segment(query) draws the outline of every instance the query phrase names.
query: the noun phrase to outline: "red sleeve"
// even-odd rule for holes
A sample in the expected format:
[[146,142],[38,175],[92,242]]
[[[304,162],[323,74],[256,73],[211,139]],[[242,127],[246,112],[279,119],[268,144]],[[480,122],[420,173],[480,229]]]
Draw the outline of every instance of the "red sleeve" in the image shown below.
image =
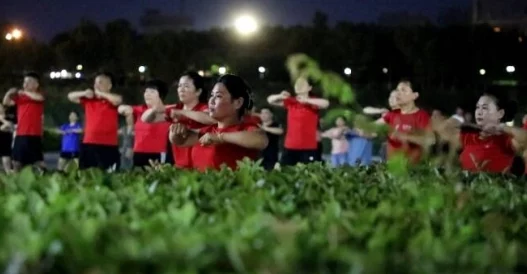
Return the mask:
[[20,94],[16,94],[12,97],[12,101],[16,104],[18,104],[20,102],[21,96]]
[[474,144],[476,140],[475,138],[479,137],[478,136],[478,134],[470,132],[460,132],[459,137],[460,135],[460,142],[462,147],[464,147],[471,144]]
[[287,108],[291,107],[292,105],[296,103],[296,99],[293,97],[290,97],[286,98],[283,102],[284,107]]
[[79,101],[82,106],[83,104],[83,106],[90,101],[94,99],[84,98],[86,97],[81,97]]
[[430,125],[430,117],[427,112],[423,111],[420,111],[419,119],[418,120],[418,124],[417,126],[422,129],[425,129],[429,127]]
[[390,112],[386,113],[382,116],[382,120],[383,119],[385,123],[390,125],[393,120],[394,113],[391,110]]
[[200,104],[199,104],[196,110],[196,111],[207,112],[209,111],[208,104],[202,103]]
[[198,136],[200,137],[207,133],[212,132],[213,132],[214,126],[215,125],[209,125],[211,126],[206,126],[199,129]]
[[242,131],[251,131],[258,130],[259,128],[258,126],[253,123],[245,123],[242,128]]
[[143,105],[135,105],[137,106],[132,106],[132,114],[134,118],[134,121],[138,119],[140,119],[141,115],[146,111],[147,107]]

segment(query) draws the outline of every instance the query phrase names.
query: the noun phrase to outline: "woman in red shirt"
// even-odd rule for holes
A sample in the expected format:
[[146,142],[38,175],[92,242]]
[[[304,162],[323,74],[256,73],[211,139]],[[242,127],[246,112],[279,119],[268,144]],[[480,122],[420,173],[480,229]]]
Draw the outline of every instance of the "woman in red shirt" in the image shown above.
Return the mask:
[[[162,102],[160,101],[142,115],[142,120],[146,122],[161,122],[168,121],[172,123],[180,123],[185,125],[191,129],[199,129],[205,126],[210,125],[216,122],[208,113],[207,94],[204,88],[204,80],[197,72],[186,72],[180,78],[178,84],[178,96],[180,102],[174,105],[164,106]],[[192,168],[191,153],[191,147],[183,147],[171,144],[172,155],[175,157],[174,165],[179,168]]]
[[233,75],[225,75],[219,78],[213,89],[209,102],[210,116],[218,122],[214,124],[196,131],[191,130],[188,125],[179,122],[171,125],[169,137],[172,143],[182,147],[192,147],[192,162],[195,169],[202,171],[209,169],[219,169],[224,165],[232,169],[237,169],[237,163],[246,157],[252,160],[257,159],[260,153],[268,144],[267,136],[258,126],[243,120],[245,113],[252,108],[252,102],[250,94],[250,88],[241,77]]
[[527,131],[520,128],[506,126],[504,122],[513,119],[516,113],[516,106],[503,97],[503,93],[495,90],[489,90],[482,95],[479,99],[476,106],[475,115],[476,125],[466,124],[461,124],[457,119],[449,119],[445,121],[433,121],[434,127],[438,132],[441,138],[450,142],[451,146],[462,149],[459,159],[463,169],[474,172],[509,173],[520,175],[524,173],[525,167],[524,160],[519,156],[524,154],[527,143]]
[[170,124],[166,121],[157,123],[146,123],[141,120],[142,114],[150,108],[153,107],[153,103],[164,100],[168,91],[167,84],[159,80],[152,80],[147,82],[144,92],[144,100],[145,104],[132,106],[126,105],[119,106],[118,111],[121,115],[132,118],[134,122],[134,131],[135,133],[133,149],[133,167],[141,167],[150,166],[151,162],[161,162],[161,153],[165,152],[167,145],[167,137]]

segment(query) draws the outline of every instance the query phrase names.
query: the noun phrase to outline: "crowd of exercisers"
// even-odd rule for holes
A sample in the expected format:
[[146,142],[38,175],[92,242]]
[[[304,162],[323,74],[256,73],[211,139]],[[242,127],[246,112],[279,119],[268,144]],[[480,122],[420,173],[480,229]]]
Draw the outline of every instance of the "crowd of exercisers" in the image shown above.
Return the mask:
[[[72,103],[81,105],[85,115],[82,124],[77,113],[71,112],[67,123],[55,130],[63,137],[58,169],[63,170],[70,160],[78,161],[79,169],[98,168],[111,171],[169,163],[176,168],[197,170],[220,169],[223,165],[236,170],[239,161],[247,158],[255,161],[260,159],[264,168],[269,170],[275,167],[322,161],[321,138],[331,139],[331,164],[335,167],[347,165],[369,165],[372,161],[372,138],[378,138],[377,134],[351,125],[342,117],[337,118],[334,127],[325,131],[320,130],[320,110],[329,108],[329,100],[312,95],[313,84],[308,77],[299,77],[295,82],[293,92],[285,91],[267,97],[269,107],[261,108],[258,114],[253,105],[251,88],[244,79],[232,74],[221,75],[215,82],[210,92],[204,88],[204,78],[195,72],[183,73],[177,83],[178,103],[164,101],[170,89],[168,84],[159,80],[149,80],[142,89],[145,103],[138,105],[125,105],[122,96],[112,91],[113,77],[111,73],[99,72],[94,79],[93,88],[69,92],[67,96]],[[474,101],[475,109],[472,122],[460,112],[448,118],[437,112],[431,114],[415,105],[419,94],[409,81],[400,81],[388,98],[389,109],[368,107],[363,110],[365,114],[378,115],[377,124],[386,124],[389,128],[385,149],[387,159],[403,153],[412,164],[420,162],[428,149],[457,158],[460,168],[473,172],[524,174],[527,142],[527,132],[522,128],[506,125],[516,114],[516,105],[502,93],[490,88]],[[35,73],[26,73],[21,87],[11,89],[5,94],[0,112],[0,154],[5,172],[16,172],[26,165],[45,169],[42,140],[45,93],[40,87],[40,76]],[[285,130],[273,117],[272,106],[285,108],[287,115]],[[5,111],[9,108],[16,108],[16,118],[10,120]],[[119,129],[119,115],[126,117],[126,125]],[[284,133],[283,149],[279,148],[279,140]]]

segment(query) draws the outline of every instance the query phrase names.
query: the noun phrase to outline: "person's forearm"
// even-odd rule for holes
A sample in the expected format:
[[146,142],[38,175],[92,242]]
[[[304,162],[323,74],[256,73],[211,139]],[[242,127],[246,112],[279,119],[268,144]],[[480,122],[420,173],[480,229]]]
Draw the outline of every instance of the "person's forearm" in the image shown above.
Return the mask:
[[179,110],[180,114],[186,117],[199,123],[207,125],[211,125],[215,123],[217,123],[217,121],[212,118],[207,112],[196,111],[188,110]]
[[37,92],[31,92],[25,91],[22,93],[31,99],[31,100],[40,102],[44,101],[44,96],[41,94]]
[[328,108],[329,106],[329,101],[325,99],[317,98],[310,98],[306,99],[306,102],[319,108],[324,109]]
[[263,130],[272,134],[277,135],[282,135],[283,133],[283,129],[278,127],[274,128],[270,127],[264,127]]
[[224,142],[229,143],[240,146],[246,148],[253,149],[262,150],[266,148],[268,144],[268,138],[264,132],[257,130],[259,131],[251,131],[231,132],[222,134],[221,138]]
[[100,92],[99,95],[100,96],[104,99],[105,99],[111,103],[115,106],[117,106],[121,104],[122,102],[122,98],[120,95],[111,93],[106,93]]

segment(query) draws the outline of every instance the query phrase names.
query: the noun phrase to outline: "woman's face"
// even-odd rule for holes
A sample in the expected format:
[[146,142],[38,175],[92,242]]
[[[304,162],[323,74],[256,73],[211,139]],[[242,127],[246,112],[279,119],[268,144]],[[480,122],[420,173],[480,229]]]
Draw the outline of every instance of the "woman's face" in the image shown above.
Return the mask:
[[505,113],[504,110],[498,108],[495,99],[489,96],[483,95],[485,96],[481,96],[477,103],[475,113],[475,120],[478,125],[495,124],[499,124]]
[[184,103],[190,103],[199,101],[199,96],[202,91],[200,90],[196,90],[196,88],[193,81],[191,77],[186,76],[182,76],[179,81],[177,91],[180,102]]
[[144,94],[144,100],[147,106],[152,106],[158,102],[159,102],[160,99],[159,94],[157,90],[152,88],[146,88]]
[[209,109],[211,117],[218,121],[220,121],[234,117],[238,115],[238,110],[242,107],[243,103],[243,98],[233,99],[230,93],[227,89],[223,83],[217,83],[214,87],[211,93],[211,96],[209,100]]

